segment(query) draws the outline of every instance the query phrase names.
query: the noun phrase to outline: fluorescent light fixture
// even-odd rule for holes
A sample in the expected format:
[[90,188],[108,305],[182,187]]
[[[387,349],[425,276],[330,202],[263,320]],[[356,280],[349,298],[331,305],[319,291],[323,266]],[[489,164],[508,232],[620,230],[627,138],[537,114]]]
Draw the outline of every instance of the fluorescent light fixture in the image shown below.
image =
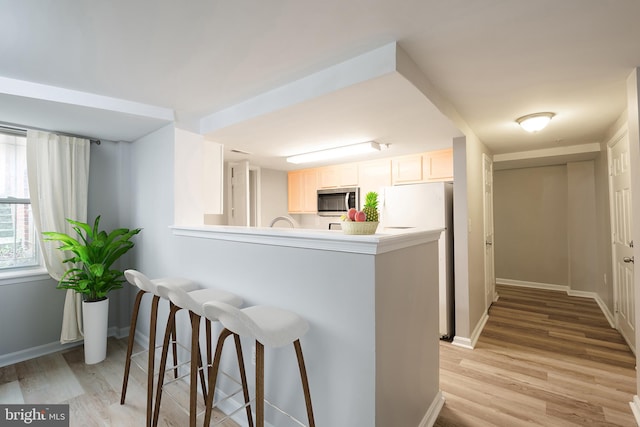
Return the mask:
[[516,122],[525,130],[529,132],[536,132],[544,129],[555,115],[554,113],[548,112],[541,112],[527,115],[516,119]]
[[297,164],[302,163],[306,163],[350,156],[360,154],[375,152],[381,150],[381,145],[374,141],[365,142],[318,151],[291,156],[287,158],[287,162]]

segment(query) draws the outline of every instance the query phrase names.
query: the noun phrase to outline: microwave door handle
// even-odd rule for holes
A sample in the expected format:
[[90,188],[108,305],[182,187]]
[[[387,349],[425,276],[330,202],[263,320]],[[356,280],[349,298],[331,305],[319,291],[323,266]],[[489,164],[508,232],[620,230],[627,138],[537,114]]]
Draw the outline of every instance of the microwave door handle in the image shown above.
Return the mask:
[[345,204],[347,211],[350,209],[349,202],[349,194],[351,193],[347,192],[346,191],[345,200]]

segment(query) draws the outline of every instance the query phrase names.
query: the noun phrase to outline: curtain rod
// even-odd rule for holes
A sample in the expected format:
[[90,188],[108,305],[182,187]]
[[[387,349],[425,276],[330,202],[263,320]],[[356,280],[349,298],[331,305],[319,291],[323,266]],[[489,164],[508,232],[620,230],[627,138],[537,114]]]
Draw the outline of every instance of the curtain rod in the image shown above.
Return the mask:
[[[46,132],[52,133],[63,136],[74,137],[88,139],[90,143],[94,143],[97,145],[101,145],[101,140],[80,135],[72,134],[33,127],[28,127],[28,129]],[[0,122],[0,129],[3,129],[11,131],[27,132],[27,127],[25,126],[13,124],[12,123]]]

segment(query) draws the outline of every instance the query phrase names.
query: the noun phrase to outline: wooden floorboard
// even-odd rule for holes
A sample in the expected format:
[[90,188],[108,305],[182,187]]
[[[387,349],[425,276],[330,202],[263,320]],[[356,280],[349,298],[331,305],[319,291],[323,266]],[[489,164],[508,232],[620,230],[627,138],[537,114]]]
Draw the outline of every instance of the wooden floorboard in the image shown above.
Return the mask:
[[[629,404],[636,391],[635,358],[620,335],[611,328],[595,302],[586,298],[570,297],[561,292],[498,286],[499,299],[490,310],[490,317],[474,350],[463,349],[446,342],[440,342],[441,385],[446,401],[435,425],[439,427],[530,426],[636,426]],[[9,366],[0,369],[0,403],[69,403],[71,426],[141,426],[145,421],[146,374],[133,363],[126,404],[119,405],[120,392],[127,340],[109,339],[107,360],[97,365],[84,365],[82,346]],[[160,426],[187,426],[187,415],[173,400],[163,398]],[[186,387],[172,391],[185,401],[188,397]],[[230,421],[225,426],[237,426]]]
[[592,299],[569,296],[562,292],[505,286],[498,286],[499,299],[491,307],[488,320],[474,350],[463,349],[445,341],[440,344],[441,366],[441,388],[445,397],[445,404],[435,425],[440,427],[493,426],[637,426],[629,405],[636,391],[635,357],[619,333],[611,328],[599,307]]
[[[144,426],[146,415],[146,374],[133,362],[125,405],[120,405],[120,396],[126,351],[127,339],[118,340],[109,338],[107,347],[108,351],[106,360],[98,364],[85,365],[82,346],[0,368],[0,402],[17,404],[30,403],[36,404],[51,403],[69,404],[70,420],[70,427],[111,426],[115,427]],[[180,427],[188,425],[188,414],[183,408],[188,406],[188,386],[182,381],[173,384],[170,390],[177,400],[185,402],[182,408],[172,399],[164,396],[158,425],[165,427]],[[228,420],[219,425],[223,427],[237,427],[236,423]],[[213,420],[220,420],[220,413],[214,413]],[[202,425],[203,417],[199,416],[197,425]],[[199,398],[199,409],[203,409],[202,399]]]

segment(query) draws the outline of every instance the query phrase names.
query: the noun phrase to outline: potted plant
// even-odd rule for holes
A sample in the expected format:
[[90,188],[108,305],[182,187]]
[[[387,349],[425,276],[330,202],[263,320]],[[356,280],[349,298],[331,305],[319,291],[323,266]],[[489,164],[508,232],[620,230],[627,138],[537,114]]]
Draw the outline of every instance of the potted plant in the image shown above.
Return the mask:
[[57,289],[71,289],[81,294],[83,298],[83,315],[85,360],[87,364],[98,363],[106,358],[106,341],[108,321],[108,300],[107,295],[110,291],[122,288],[125,279],[123,271],[111,267],[117,260],[135,245],[130,238],[139,233],[141,229],[130,230],[125,228],[119,228],[108,232],[99,230],[100,216],[97,216],[92,227],[87,223],[66,219],[80,238],[78,239],[61,232],[43,232],[46,241],[60,241],[59,250],[66,251],[74,254],[62,262],[73,265],[64,274],[57,285]]

